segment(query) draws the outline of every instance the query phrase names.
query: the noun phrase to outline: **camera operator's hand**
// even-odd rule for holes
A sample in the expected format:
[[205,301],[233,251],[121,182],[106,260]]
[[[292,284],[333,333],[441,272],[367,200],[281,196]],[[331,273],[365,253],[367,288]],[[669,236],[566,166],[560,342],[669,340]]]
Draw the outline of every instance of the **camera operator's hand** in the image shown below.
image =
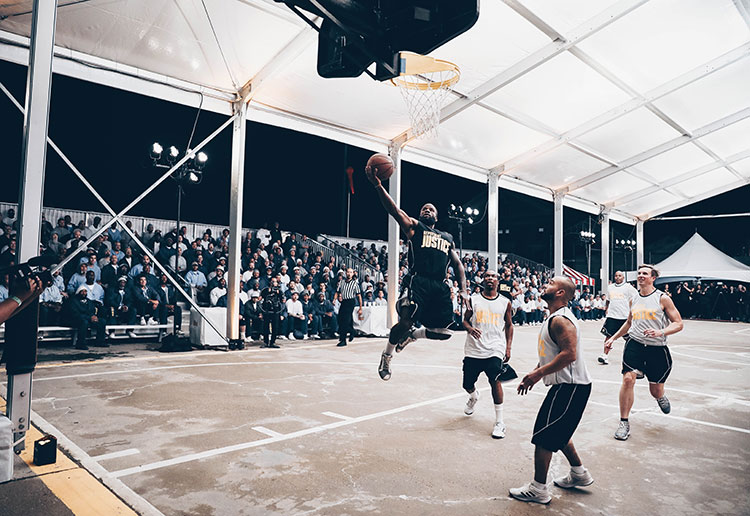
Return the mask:
[[11,294],[19,298],[23,302],[33,299],[41,294],[44,289],[41,280],[37,277],[31,276],[26,281],[20,282]]
[[43,289],[42,284],[39,278],[31,277],[26,280],[12,285],[12,289],[10,293],[10,297],[0,303],[0,325],[10,318],[16,313],[28,304],[28,302],[40,295]]

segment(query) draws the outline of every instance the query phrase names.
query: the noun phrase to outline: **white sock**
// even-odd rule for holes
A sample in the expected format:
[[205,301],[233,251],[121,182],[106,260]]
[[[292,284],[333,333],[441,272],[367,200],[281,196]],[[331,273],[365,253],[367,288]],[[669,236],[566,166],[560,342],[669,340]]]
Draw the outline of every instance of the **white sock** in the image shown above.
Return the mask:
[[412,334],[413,338],[418,339],[425,338],[426,336],[426,329],[424,326],[413,331]]
[[535,480],[532,480],[531,485],[531,486],[540,491],[546,491],[547,489],[547,485],[545,484],[539,483]]
[[387,355],[392,356],[396,346],[394,345],[396,344],[392,344],[389,342],[387,342],[386,347],[384,353]]
[[499,423],[504,424],[503,419],[503,405],[501,404],[496,404],[494,405],[496,416],[496,422]]
[[477,400],[479,397],[479,391],[475,389],[473,392],[469,393],[471,398],[475,400]]
[[571,471],[576,474],[580,475],[584,474],[586,470],[583,465],[579,465],[581,466],[571,466]]

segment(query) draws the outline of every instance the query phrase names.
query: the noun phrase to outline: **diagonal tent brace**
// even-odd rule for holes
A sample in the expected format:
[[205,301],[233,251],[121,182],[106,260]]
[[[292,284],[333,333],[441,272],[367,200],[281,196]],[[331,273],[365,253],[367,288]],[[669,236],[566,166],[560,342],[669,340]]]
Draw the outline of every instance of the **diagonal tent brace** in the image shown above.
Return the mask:
[[[122,211],[118,215],[88,181],[85,177],[52,140],[48,135],[47,142],[84,185],[113,217],[110,223],[117,222],[129,234],[132,239],[168,279],[177,290],[197,312],[224,340],[228,342],[224,332],[219,330],[212,322],[201,313],[198,306],[164,266],[155,257],[136,235],[133,230],[120,223],[122,217],[134,206],[144,198],[186,161],[190,156],[186,155],[171,168],[148,189]],[[87,245],[97,239],[106,229],[111,224],[104,225],[87,240],[62,261],[54,270],[57,272],[89,246]],[[196,147],[194,151],[195,153],[208,143],[239,116],[235,115],[230,118]],[[23,114],[23,108],[1,82],[0,88]]]

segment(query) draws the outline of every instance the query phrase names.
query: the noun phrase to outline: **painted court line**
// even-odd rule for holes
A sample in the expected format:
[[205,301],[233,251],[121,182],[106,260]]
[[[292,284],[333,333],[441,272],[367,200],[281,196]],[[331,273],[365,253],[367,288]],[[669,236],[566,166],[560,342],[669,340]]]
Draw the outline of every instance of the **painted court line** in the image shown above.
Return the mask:
[[326,412],[322,412],[322,414],[333,418],[344,420],[351,420],[352,418],[350,417],[327,411]]
[[98,462],[105,460],[122,457],[133,455],[140,454],[140,450],[133,448],[114,452],[113,452],[91,457],[94,460]]
[[182,456],[112,472],[111,475],[116,478],[176,465],[212,457],[219,455],[248,449],[289,440],[370,420],[375,419],[442,402],[465,396],[464,392],[449,395],[434,399],[416,403],[367,415],[305,429],[280,436],[253,441]]
[[[288,361],[249,361],[195,364],[186,364],[145,368],[95,372],[91,373],[69,375],[50,377],[33,378],[35,382],[57,380],[82,378],[87,377],[115,375],[168,370],[194,368],[214,367],[262,365],[286,365],[290,364],[299,365],[328,365],[347,366],[345,365],[376,367],[377,362],[365,362],[325,361],[308,360],[302,361],[286,360]],[[434,365],[412,364],[398,364],[407,367],[421,367],[455,369],[460,369],[461,365]]]
[[[746,406],[750,406],[750,400],[741,399],[725,395],[719,395],[711,393],[693,391],[676,388],[669,386],[666,391],[673,392],[678,392],[693,395],[706,397],[728,401]],[[601,383],[620,385],[620,381],[607,380],[594,378],[592,380],[594,384]],[[648,383],[636,383],[636,387],[648,388]]]
[[717,363],[721,363],[738,366],[750,366],[750,363],[744,362],[732,361],[713,359],[692,355],[672,350],[670,350],[672,354],[685,357],[697,359],[703,361],[713,362]]
[[97,462],[53,425],[47,421],[41,416],[32,410],[31,415],[32,422],[44,433],[55,435],[58,440],[58,445],[64,449],[89,472],[140,514],[144,516],[164,516],[161,512],[121,481],[113,476]]
[[255,426],[251,428],[260,433],[267,435],[271,437],[282,437],[285,435],[262,426]]

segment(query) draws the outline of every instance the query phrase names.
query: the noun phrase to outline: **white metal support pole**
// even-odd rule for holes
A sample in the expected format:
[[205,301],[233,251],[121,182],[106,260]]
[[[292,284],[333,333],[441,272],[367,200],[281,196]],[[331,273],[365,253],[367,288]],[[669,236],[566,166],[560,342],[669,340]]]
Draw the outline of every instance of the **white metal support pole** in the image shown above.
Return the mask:
[[234,110],[238,115],[233,124],[230,198],[230,247],[229,252],[227,296],[227,337],[231,340],[239,339],[239,290],[241,259],[241,248],[243,208],[244,176],[246,133],[246,121],[247,103],[242,99],[234,103]]
[[[33,4],[29,62],[28,70],[21,172],[22,176],[19,200],[19,231],[18,260],[23,262],[39,254],[39,249],[46,157],[53,54],[57,0],[35,0]],[[32,372],[21,374],[9,374],[7,389],[8,416],[12,422],[16,452],[24,449],[23,438],[29,426],[31,402]],[[26,309],[38,309],[38,303]]]
[[499,222],[498,218],[499,206],[499,198],[498,181],[499,175],[496,170],[490,170],[488,178],[488,204],[487,208],[488,226],[488,258],[489,256],[488,268],[497,270],[498,266],[498,232]]
[[636,268],[641,264],[645,263],[644,256],[645,256],[644,239],[644,221],[639,219],[636,223]]
[[563,275],[563,201],[565,194],[560,192],[555,192],[553,197],[554,207],[554,229],[553,233],[554,237],[553,241],[554,253],[554,272],[557,277]]
[[606,294],[608,288],[610,273],[609,267],[610,253],[610,217],[609,210],[604,210],[601,214],[601,282],[600,289],[601,293]]
[[[387,283],[388,293],[388,326],[391,327],[398,322],[398,316],[396,308],[396,303],[399,293],[399,281],[400,229],[398,223],[394,218],[389,216],[388,219],[388,279]],[[401,144],[393,142],[389,148],[389,154],[394,163],[394,171],[389,181],[389,194],[393,199],[395,204],[400,207],[401,191]]]

